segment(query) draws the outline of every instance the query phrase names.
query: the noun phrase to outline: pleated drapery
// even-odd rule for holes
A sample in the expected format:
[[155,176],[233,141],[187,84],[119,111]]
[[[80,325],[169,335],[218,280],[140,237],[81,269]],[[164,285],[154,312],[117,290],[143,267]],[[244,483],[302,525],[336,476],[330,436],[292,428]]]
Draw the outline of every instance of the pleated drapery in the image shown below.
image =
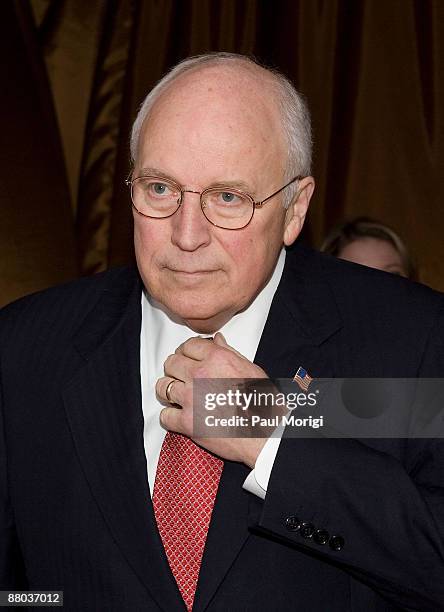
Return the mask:
[[89,274],[132,260],[132,221],[129,195],[123,182],[130,168],[128,145],[130,126],[145,95],[168,68],[187,55],[222,50],[253,54],[260,60],[283,71],[305,95],[312,111],[315,143],[314,173],[317,187],[303,239],[317,247],[332,224],[355,215],[370,215],[394,227],[406,241],[419,263],[421,281],[444,290],[443,154],[444,150],[444,3],[439,0],[290,0],[268,2],[264,0],[113,0],[98,2],[71,0],[19,0],[1,4],[0,37],[2,53],[0,204],[0,304],[21,295],[84,274]]

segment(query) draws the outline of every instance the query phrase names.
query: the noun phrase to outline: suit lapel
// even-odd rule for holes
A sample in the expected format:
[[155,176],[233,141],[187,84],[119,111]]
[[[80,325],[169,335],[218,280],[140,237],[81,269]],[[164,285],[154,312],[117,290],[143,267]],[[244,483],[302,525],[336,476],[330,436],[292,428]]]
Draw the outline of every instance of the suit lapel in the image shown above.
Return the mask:
[[141,404],[140,367],[141,284],[136,273],[121,273],[117,289],[105,290],[75,339],[75,345],[86,361],[64,390],[65,409],[79,458],[95,499],[113,537],[125,558],[162,610],[180,610],[185,608],[170,570],[157,529],[148,485],[146,460],[143,441],[143,417]]
[[302,366],[314,377],[326,377],[333,376],[334,364],[330,363],[323,347],[327,340],[341,329],[342,321],[320,260],[314,253],[296,245],[288,252],[282,278],[274,297],[268,318],[256,353],[255,362],[265,370],[271,378],[293,378],[298,367]]

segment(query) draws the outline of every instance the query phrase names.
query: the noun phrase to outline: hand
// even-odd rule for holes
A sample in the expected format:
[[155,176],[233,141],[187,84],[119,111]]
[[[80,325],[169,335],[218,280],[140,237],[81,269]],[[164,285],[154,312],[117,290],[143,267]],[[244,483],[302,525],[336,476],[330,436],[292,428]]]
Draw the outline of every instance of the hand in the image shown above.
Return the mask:
[[265,443],[267,438],[197,438],[193,436],[193,379],[198,378],[234,378],[238,379],[249,378],[268,378],[265,372],[258,366],[251,362],[234,349],[228,345],[222,334],[218,332],[212,340],[196,337],[188,340],[177,348],[174,354],[167,358],[164,365],[165,376],[159,379],[156,384],[156,394],[161,401],[175,404],[163,409],[160,414],[160,422],[165,429],[186,435],[191,438],[198,444],[221,458],[245,463],[250,469],[254,467],[257,458]]

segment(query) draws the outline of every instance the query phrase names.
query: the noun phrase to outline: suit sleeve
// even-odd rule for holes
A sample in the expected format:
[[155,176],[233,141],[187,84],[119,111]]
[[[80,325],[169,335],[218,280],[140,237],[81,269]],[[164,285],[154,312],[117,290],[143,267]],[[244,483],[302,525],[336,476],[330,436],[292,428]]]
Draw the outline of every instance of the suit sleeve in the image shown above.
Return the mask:
[[23,561],[16,533],[13,510],[9,493],[8,473],[7,464],[7,450],[4,427],[3,398],[1,375],[0,369],[0,590],[14,590],[26,588],[27,585]]
[[[410,609],[434,611],[444,608],[444,439],[406,439],[402,462],[392,455],[375,449],[368,440],[322,438],[290,439],[284,434],[272,470],[259,524],[260,529],[301,550],[335,564],[395,604]],[[444,323],[441,315],[430,335],[418,372],[419,377],[442,377],[444,370]]]

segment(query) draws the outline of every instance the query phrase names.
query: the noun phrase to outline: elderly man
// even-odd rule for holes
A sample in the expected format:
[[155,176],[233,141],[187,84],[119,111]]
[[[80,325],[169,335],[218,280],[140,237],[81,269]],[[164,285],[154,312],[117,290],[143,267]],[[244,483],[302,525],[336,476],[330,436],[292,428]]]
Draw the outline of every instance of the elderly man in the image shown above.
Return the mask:
[[217,54],[183,61],[157,85],[144,102],[133,128],[131,185],[137,269],[119,269],[29,297],[7,307],[1,314],[2,439],[0,470],[0,573],[2,589],[63,589],[65,609],[118,611],[155,610],[311,610],[316,611],[437,610],[444,607],[444,451],[442,441],[322,439],[193,438],[193,381],[197,378],[243,378],[292,377],[300,365],[315,377],[442,376],[444,361],[441,295],[407,281],[336,260],[293,245],[302,228],[314,185],[310,172],[310,126],[304,103],[286,79],[241,56]]

